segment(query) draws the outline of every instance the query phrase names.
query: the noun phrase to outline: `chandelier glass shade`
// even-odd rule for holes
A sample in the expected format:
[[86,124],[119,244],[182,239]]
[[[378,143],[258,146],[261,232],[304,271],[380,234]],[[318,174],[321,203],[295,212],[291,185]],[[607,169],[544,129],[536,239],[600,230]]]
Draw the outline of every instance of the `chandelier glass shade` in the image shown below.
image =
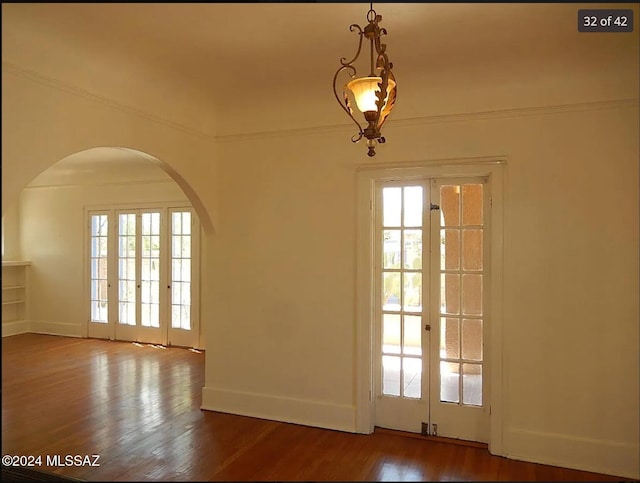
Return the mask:
[[[358,109],[363,113],[370,111],[377,111],[377,107],[376,103],[378,98],[377,94],[380,90],[378,86],[382,81],[382,77],[362,77],[350,81],[346,86],[354,95]],[[383,107],[383,110],[388,101],[391,90],[395,88],[395,81],[389,78]]]
[[[333,89],[336,100],[358,127],[358,133],[351,138],[354,143],[366,137],[369,156],[375,156],[375,146],[386,141],[381,132],[381,128],[394,106],[396,98],[397,85],[392,71],[393,65],[389,60],[386,51],[386,44],[380,43],[381,36],[387,33],[385,29],[378,26],[383,17],[370,8],[367,14],[368,25],[363,29],[357,23],[349,26],[350,31],[359,33],[359,41],[357,51],[353,59],[349,61],[343,57],[340,61],[341,65],[335,73]],[[355,65],[362,51],[362,44],[365,39],[369,41],[369,65],[370,71],[367,76],[358,77]],[[343,85],[341,89],[338,88],[338,77],[343,71],[347,72],[351,80]],[[365,118],[362,124],[357,120],[356,116]],[[359,112],[355,111],[353,107],[354,101]]]

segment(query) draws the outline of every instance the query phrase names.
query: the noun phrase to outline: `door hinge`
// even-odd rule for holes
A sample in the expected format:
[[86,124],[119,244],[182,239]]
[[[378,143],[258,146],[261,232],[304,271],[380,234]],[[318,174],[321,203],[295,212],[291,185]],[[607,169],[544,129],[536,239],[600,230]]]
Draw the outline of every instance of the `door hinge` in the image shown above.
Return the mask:
[[492,197],[489,197],[489,203],[491,209],[492,206]]

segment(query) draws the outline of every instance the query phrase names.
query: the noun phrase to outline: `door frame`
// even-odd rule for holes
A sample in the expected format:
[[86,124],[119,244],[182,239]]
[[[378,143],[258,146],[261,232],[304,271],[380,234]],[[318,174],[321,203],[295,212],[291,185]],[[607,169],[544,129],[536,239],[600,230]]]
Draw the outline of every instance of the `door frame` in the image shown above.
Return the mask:
[[489,380],[490,391],[488,404],[490,409],[489,451],[493,454],[503,455],[503,339],[502,308],[504,229],[504,191],[506,156],[465,158],[404,163],[370,164],[359,166],[357,170],[356,303],[356,377],[355,386],[356,432],[366,434],[373,433],[375,421],[374,374],[374,292],[373,266],[375,219],[375,194],[376,184],[382,181],[406,181],[429,178],[487,177],[491,193],[492,221],[490,229],[491,277],[489,286],[490,294],[490,310],[486,316],[491,320],[487,343],[489,347],[487,361],[490,375]]

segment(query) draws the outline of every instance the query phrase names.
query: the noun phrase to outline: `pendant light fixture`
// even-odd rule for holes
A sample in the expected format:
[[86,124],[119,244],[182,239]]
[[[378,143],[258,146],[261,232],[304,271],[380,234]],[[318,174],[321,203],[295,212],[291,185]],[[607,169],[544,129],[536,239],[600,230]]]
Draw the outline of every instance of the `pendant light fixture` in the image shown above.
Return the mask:
[[[378,25],[383,16],[377,14],[370,3],[370,8],[367,14],[368,25],[363,29],[358,24],[352,24],[349,28],[351,32],[357,31],[359,36],[359,42],[357,51],[353,59],[347,62],[343,56],[340,61],[341,65],[334,75],[333,87],[336,100],[358,127],[359,132],[351,138],[353,143],[357,142],[365,137],[368,149],[368,156],[372,157],[376,154],[375,149],[377,143],[384,143],[385,139],[381,134],[381,128],[393,108],[396,98],[396,82],[392,72],[392,65],[386,53],[386,44],[381,43],[381,36],[387,34],[386,30]],[[369,74],[364,77],[357,77],[357,70],[354,64],[358,59],[362,50],[363,39],[367,39],[369,43]],[[339,74],[346,70],[352,80],[343,86],[341,99],[336,85]],[[353,102],[349,95],[349,91],[354,99],[357,108],[363,116],[366,123],[364,129],[354,115]]]

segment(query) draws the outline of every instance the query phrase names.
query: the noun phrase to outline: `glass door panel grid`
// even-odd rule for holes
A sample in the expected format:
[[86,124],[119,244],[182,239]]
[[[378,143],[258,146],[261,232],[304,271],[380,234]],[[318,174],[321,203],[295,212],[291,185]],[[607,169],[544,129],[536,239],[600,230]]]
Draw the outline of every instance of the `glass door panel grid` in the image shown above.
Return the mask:
[[108,272],[107,268],[108,254],[108,214],[96,214],[91,216],[90,254],[91,280],[90,278],[91,299],[91,310],[90,321],[100,323],[108,324]]
[[136,325],[136,250],[136,213],[119,213],[119,220],[118,248],[119,282],[119,317],[118,322],[121,324],[135,326]]
[[423,295],[423,225],[424,191],[423,186],[404,186],[400,187],[382,187],[382,205],[383,205],[381,238],[382,250],[382,291],[381,295],[382,321],[382,395],[413,399],[420,399],[422,395],[422,369],[423,365],[422,330]]
[[482,184],[449,184],[440,186],[440,328],[440,401],[463,405],[482,406],[483,335],[483,259],[484,201]]
[[160,304],[160,212],[143,212],[141,215],[141,263],[140,276],[141,292],[140,296],[141,302],[140,306],[141,312],[141,325],[145,327],[151,327],[158,328],[160,324],[159,308]]
[[191,268],[192,264],[191,257],[191,211],[173,211],[171,215],[172,246],[171,251],[171,328],[191,330]]

